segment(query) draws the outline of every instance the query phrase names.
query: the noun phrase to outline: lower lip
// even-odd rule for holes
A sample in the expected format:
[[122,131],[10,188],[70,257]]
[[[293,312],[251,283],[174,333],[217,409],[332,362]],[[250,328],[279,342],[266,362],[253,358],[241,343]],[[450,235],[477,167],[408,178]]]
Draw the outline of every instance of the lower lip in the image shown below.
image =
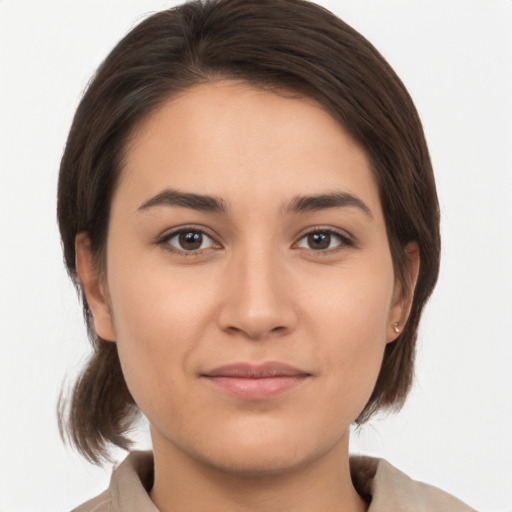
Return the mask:
[[250,400],[261,400],[271,398],[282,394],[297,387],[307,379],[307,375],[296,375],[292,376],[278,376],[263,378],[251,378],[229,377],[220,376],[216,377],[205,377],[216,386],[229,394]]

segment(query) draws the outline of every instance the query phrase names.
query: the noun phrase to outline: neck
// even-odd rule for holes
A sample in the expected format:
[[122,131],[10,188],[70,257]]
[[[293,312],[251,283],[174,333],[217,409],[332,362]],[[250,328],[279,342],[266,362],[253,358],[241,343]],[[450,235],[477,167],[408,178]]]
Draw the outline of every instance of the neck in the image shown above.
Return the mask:
[[367,510],[367,505],[354,489],[350,476],[347,435],[333,450],[316,460],[305,463],[298,467],[269,474],[241,474],[222,470],[195,460],[168,443],[154,442],[155,472],[155,480],[150,496],[160,512],[203,512],[207,510],[220,510],[228,512],[261,512],[271,510],[292,510],[296,512],[363,512]]

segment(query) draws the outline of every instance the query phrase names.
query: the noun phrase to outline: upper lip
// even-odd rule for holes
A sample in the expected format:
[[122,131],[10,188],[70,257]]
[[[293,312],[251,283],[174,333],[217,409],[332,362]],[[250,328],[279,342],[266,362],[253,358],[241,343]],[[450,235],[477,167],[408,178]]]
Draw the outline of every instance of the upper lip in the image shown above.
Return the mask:
[[241,362],[220,366],[204,373],[203,376],[210,377],[252,378],[263,378],[295,376],[307,376],[311,374],[302,370],[283,363],[275,362],[268,362],[256,365],[249,363]]

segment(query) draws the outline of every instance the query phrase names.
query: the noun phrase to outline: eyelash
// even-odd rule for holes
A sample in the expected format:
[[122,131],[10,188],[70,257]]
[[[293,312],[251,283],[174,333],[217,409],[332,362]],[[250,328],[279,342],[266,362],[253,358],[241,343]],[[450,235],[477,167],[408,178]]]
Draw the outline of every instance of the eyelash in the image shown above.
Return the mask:
[[336,238],[339,242],[335,247],[315,250],[311,248],[303,248],[316,257],[325,256],[335,254],[344,249],[356,246],[355,245],[354,240],[347,234],[331,227],[316,227],[302,234],[298,240],[294,245],[296,246],[302,240],[309,236],[317,234],[327,234],[332,238]]
[[170,242],[173,238],[178,237],[183,234],[198,233],[211,240],[213,246],[217,246],[214,248],[219,248],[221,247],[207,231],[197,226],[185,226],[165,234],[156,241],[156,244],[161,246],[166,250],[170,252],[181,256],[192,257],[198,256],[210,248],[195,250],[188,250],[180,249],[171,245]]
[[[222,247],[207,231],[197,226],[185,226],[163,235],[156,242],[157,245],[161,245],[164,249],[172,253],[188,257],[201,256],[204,252],[213,248],[217,249]],[[306,250],[315,256],[332,255],[345,248],[355,246],[354,241],[346,234],[330,227],[328,228],[316,227],[302,234],[293,245],[298,248]],[[192,234],[190,233],[200,234],[204,237],[207,237],[211,242],[211,246],[204,249],[190,250],[180,249],[171,245],[169,241],[184,234]],[[316,250],[311,248],[302,247],[298,247],[298,244],[307,237],[316,234],[324,234],[337,239],[339,243],[334,248],[320,249]]]

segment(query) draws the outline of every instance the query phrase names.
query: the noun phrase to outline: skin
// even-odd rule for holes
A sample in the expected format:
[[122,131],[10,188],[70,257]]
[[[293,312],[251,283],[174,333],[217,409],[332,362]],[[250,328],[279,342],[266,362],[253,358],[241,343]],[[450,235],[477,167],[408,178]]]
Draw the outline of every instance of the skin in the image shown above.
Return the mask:
[[[150,422],[155,458],[155,484],[149,495],[161,511],[247,510],[362,511],[368,508],[351,484],[348,457],[348,434],[350,425],[367,403],[377,378],[385,346],[397,337],[393,323],[405,323],[419,264],[415,243],[407,246],[412,288],[405,293],[395,279],[378,191],[365,154],[338,123],[312,100],[288,98],[228,80],[196,86],[164,104],[138,127],[128,147],[125,164],[112,203],[104,273],[96,274],[86,233],[77,237],[77,267],[100,337],[117,342],[122,366],[130,392]],[[216,367],[235,362],[263,363],[269,361],[283,362],[308,373],[298,386],[268,399],[246,400],[223,391],[201,376]],[[188,207],[165,204],[140,207],[167,189],[217,197],[225,207],[225,212],[200,211]],[[339,193],[355,196],[367,209],[350,205],[296,211],[289,207],[298,196]],[[198,249],[180,246],[179,229],[197,234],[199,228],[206,232]],[[329,246],[320,251],[310,233],[315,231]]]

